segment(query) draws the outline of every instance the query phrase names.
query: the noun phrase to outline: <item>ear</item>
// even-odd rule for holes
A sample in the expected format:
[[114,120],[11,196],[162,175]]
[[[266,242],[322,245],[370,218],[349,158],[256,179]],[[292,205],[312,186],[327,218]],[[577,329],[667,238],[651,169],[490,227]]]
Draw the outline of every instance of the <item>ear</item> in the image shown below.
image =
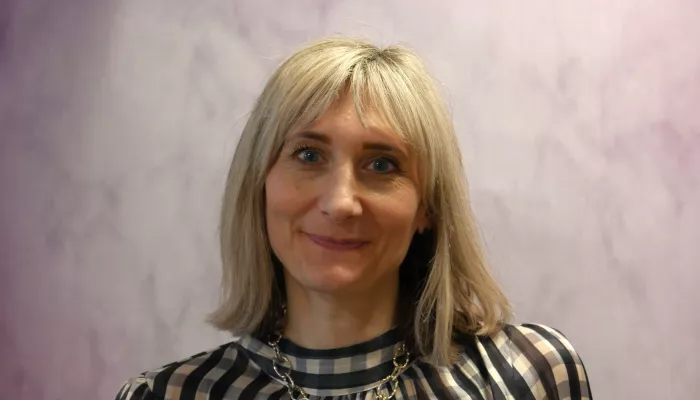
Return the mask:
[[433,226],[431,218],[430,218],[426,207],[424,202],[422,202],[417,211],[417,231],[420,235],[427,229],[431,229]]

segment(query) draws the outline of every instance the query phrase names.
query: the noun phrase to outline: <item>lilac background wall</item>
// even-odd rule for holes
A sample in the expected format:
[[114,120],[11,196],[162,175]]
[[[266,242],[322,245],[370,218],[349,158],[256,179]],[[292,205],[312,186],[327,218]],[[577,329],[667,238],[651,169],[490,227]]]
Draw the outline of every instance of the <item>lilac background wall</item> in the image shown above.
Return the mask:
[[228,340],[201,322],[215,303],[219,276],[215,226],[225,170],[247,112],[269,73],[281,59],[306,41],[330,34],[362,35],[381,43],[407,43],[421,53],[446,87],[460,135],[478,215],[495,269],[517,307],[518,320],[547,323],[564,331],[585,359],[597,399],[695,399],[700,371],[700,293],[700,3],[690,0],[547,1],[511,2],[443,1],[430,7],[419,1],[286,1],[1,0],[0,7],[0,326],[0,399],[110,399],[126,377]]

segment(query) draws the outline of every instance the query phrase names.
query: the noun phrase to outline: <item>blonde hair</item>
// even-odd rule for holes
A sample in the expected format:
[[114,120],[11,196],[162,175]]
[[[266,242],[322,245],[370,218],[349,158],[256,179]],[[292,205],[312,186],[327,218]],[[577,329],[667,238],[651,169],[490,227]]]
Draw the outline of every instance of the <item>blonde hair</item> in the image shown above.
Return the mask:
[[415,351],[435,365],[447,365],[455,355],[454,334],[484,335],[496,332],[511,316],[510,304],[488,270],[480,247],[478,231],[471,211],[461,157],[451,118],[434,81],[417,55],[409,49],[399,46],[380,48],[361,40],[339,38],[322,40],[295,53],[274,72],[257,101],[242,133],[231,164],[224,193],[220,225],[221,252],[223,268],[221,305],[209,318],[212,324],[237,336],[245,334],[269,334],[278,318],[280,303],[284,301],[284,283],[279,271],[279,262],[272,253],[266,232],[264,190],[266,175],[279,154],[287,133],[295,127],[311,124],[324,113],[334,101],[344,94],[352,95],[361,121],[367,112],[372,112],[404,139],[419,158],[421,192],[431,221],[431,228],[423,234],[416,234],[401,269],[402,295],[410,299],[411,306],[403,328]]

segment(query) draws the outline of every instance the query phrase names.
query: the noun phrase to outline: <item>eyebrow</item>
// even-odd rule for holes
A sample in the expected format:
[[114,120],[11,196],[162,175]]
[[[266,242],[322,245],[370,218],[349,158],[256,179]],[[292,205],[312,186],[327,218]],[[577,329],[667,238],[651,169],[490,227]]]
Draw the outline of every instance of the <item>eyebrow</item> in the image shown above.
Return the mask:
[[[405,157],[408,155],[402,150],[396,147],[386,143],[382,142],[364,142],[363,145],[363,149],[368,150],[377,150],[390,152],[399,154]],[[313,140],[321,142],[325,144],[330,144],[331,142],[330,138],[325,134],[314,131],[302,131],[292,135],[292,139],[301,138]]]

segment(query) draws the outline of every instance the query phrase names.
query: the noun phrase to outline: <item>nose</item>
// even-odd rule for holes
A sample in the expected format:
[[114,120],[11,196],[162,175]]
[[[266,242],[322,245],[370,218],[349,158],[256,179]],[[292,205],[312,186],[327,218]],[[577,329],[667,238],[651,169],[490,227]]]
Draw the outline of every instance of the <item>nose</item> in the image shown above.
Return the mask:
[[362,211],[362,207],[358,197],[358,185],[353,166],[347,165],[335,169],[327,175],[321,198],[319,200],[319,206],[324,216],[337,224],[344,222],[349,219],[361,215]]

